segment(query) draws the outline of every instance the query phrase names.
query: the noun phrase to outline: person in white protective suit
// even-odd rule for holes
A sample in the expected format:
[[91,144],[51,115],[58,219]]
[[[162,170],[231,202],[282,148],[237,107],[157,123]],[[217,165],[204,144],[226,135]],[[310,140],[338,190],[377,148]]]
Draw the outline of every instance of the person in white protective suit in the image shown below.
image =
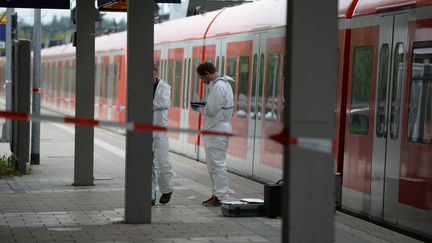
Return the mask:
[[[206,97],[205,106],[192,106],[192,108],[200,113],[204,116],[204,129],[209,131],[226,132],[228,133],[232,131],[231,124],[231,119],[233,111],[233,91],[231,85],[227,82],[233,80],[226,76],[223,77],[217,72],[214,64],[209,62],[204,62],[199,65],[196,70],[200,78],[204,83],[208,85],[209,91]],[[212,187],[211,197],[202,203],[206,207],[217,206],[228,199],[228,175],[226,165],[226,153],[230,139],[226,136],[204,136],[204,143],[206,156],[207,168],[210,176]]]
[[[159,201],[161,204],[165,204],[170,201],[173,190],[173,179],[172,164],[169,155],[169,140],[168,133],[164,132],[153,132],[153,151],[154,155],[152,177],[152,205],[155,205],[156,199],[156,181],[158,182],[159,190],[162,194]],[[157,126],[168,126],[168,110],[170,106],[170,100],[171,88],[168,83],[158,78],[158,66],[155,62],[154,66],[153,79],[153,124]]]

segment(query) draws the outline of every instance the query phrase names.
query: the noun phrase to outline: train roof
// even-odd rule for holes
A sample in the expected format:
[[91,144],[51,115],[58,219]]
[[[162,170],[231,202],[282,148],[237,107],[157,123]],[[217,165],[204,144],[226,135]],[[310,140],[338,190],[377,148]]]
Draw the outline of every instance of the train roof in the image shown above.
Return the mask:
[[[414,8],[418,8],[432,5],[432,0],[367,0],[361,1],[363,0],[358,0],[358,3],[354,11],[353,16],[359,16],[375,14],[384,12],[393,11],[398,11],[406,9]],[[347,18],[348,9],[351,4],[357,0],[339,0],[338,17],[341,18]]]
[[[95,38],[95,51],[98,52],[110,51],[124,49],[126,42],[127,38],[126,31],[122,32],[101,36]],[[55,56],[70,55],[75,53],[75,47],[72,46],[72,44],[68,44],[64,45],[61,45],[48,48],[43,48],[41,54],[44,56]]]
[[[352,13],[354,17],[357,16],[370,15],[390,11],[397,11],[405,9],[416,8],[432,5],[432,0],[357,0],[358,1],[357,5]],[[339,0],[338,13],[338,18],[346,18],[349,16],[348,9],[352,3],[356,2],[356,0],[343,0]]]
[[248,3],[241,5],[211,12],[200,15],[163,23],[155,25],[155,44],[161,43],[203,38],[208,26],[211,24],[206,37],[211,37],[215,36],[232,34],[250,31],[262,28],[273,28],[286,25],[286,12],[287,0],[262,0],[252,3]]
[[[213,23],[208,30],[207,37],[238,33],[249,31],[257,30],[261,28],[273,28],[286,25],[286,0],[262,0],[237,6],[180,19],[156,24],[154,28],[155,33],[154,42],[156,44],[196,39],[202,39],[204,36],[210,23]],[[95,38],[95,51],[100,52],[124,49],[127,41],[127,36],[126,32],[121,32]],[[70,44],[42,49],[42,55],[47,56],[67,55],[75,53],[75,48]]]
[[360,0],[358,4],[354,13],[354,16],[359,16],[375,14],[384,12],[393,11],[398,11],[406,9],[422,7],[432,5],[432,0]]
[[264,28],[275,28],[287,25],[286,24],[287,16],[287,0],[263,0],[252,3],[248,3],[235,7],[224,9],[211,26],[208,32],[208,37],[217,36],[223,34],[232,34],[256,30]]

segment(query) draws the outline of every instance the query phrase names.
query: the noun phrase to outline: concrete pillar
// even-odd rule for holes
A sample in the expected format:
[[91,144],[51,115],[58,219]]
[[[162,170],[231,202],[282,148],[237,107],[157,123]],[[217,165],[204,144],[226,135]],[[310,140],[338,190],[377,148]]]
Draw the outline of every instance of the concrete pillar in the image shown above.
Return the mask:
[[[154,1],[133,0],[129,0],[128,4],[127,61],[127,121],[131,121],[148,124],[152,124],[152,95],[153,61],[153,38],[154,34],[153,17]],[[152,149],[152,134],[132,131],[127,131],[126,138],[126,172],[125,205],[125,221],[128,223],[151,223],[151,173],[153,156]]]
[[[336,107],[337,77],[337,1],[314,1],[314,5],[311,9],[310,2],[302,0],[288,0],[286,46],[286,79],[285,92],[287,103],[285,115],[286,127],[290,136],[312,137],[334,139],[336,115],[334,111]],[[283,219],[282,242],[334,242],[334,157],[330,154],[325,154],[287,146],[285,152],[283,202]]]
[[[94,62],[95,50],[95,8],[94,1],[84,0],[76,0],[77,18],[76,27],[77,25],[76,65],[76,98],[75,116],[81,118],[94,119],[94,99],[95,87],[94,83],[95,77],[95,66]],[[94,127],[75,126],[75,152],[74,175],[74,185],[78,186],[93,185],[94,149]]]

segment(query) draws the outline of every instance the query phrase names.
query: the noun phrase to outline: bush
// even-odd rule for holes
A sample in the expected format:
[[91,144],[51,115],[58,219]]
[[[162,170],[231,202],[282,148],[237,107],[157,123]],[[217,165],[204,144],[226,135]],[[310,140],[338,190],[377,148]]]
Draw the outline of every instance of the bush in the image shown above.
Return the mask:
[[[13,154],[9,155],[8,155],[5,154],[0,157],[0,176],[21,176],[21,173],[15,170],[15,158]],[[27,168],[26,174],[30,174],[32,170],[30,169],[32,168],[28,167]]]

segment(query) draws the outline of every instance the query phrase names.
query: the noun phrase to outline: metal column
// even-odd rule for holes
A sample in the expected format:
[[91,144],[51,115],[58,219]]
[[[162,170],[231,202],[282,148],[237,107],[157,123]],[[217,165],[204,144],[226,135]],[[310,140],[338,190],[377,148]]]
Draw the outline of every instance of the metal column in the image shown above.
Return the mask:
[[[35,9],[34,12],[33,42],[33,90],[32,114],[40,114],[40,85],[41,53],[41,9]],[[40,164],[40,121],[34,121],[32,122],[31,148],[31,164]]]
[[[127,62],[127,121],[133,121],[148,124],[152,124],[152,97],[153,51],[153,38],[154,34],[153,17],[154,1],[133,0],[129,0],[128,3]],[[132,131],[127,131],[126,138],[126,166],[125,211],[125,221],[128,223],[151,223],[151,175],[153,155],[152,150],[152,134]]]
[[[95,55],[95,8],[94,1],[84,0],[76,0],[77,18],[77,34],[76,57],[76,99],[75,116],[81,118],[94,119],[94,99],[95,87],[94,83],[95,77],[95,63],[94,59]],[[94,149],[94,127],[75,126],[75,153],[74,176],[74,186],[93,185]]]
[[[287,103],[285,115],[286,127],[290,136],[297,136],[333,139],[335,135],[337,78],[337,1],[315,1],[312,9],[309,2],[302,0],[288,0],[286,46],[286,80],[285,91]],[[333,242],[334,236],[334,159],[332,155],[309,151],[294,147],[285,146],[285,152],[283,202],[283,223],[282,236],[283,242]]]

